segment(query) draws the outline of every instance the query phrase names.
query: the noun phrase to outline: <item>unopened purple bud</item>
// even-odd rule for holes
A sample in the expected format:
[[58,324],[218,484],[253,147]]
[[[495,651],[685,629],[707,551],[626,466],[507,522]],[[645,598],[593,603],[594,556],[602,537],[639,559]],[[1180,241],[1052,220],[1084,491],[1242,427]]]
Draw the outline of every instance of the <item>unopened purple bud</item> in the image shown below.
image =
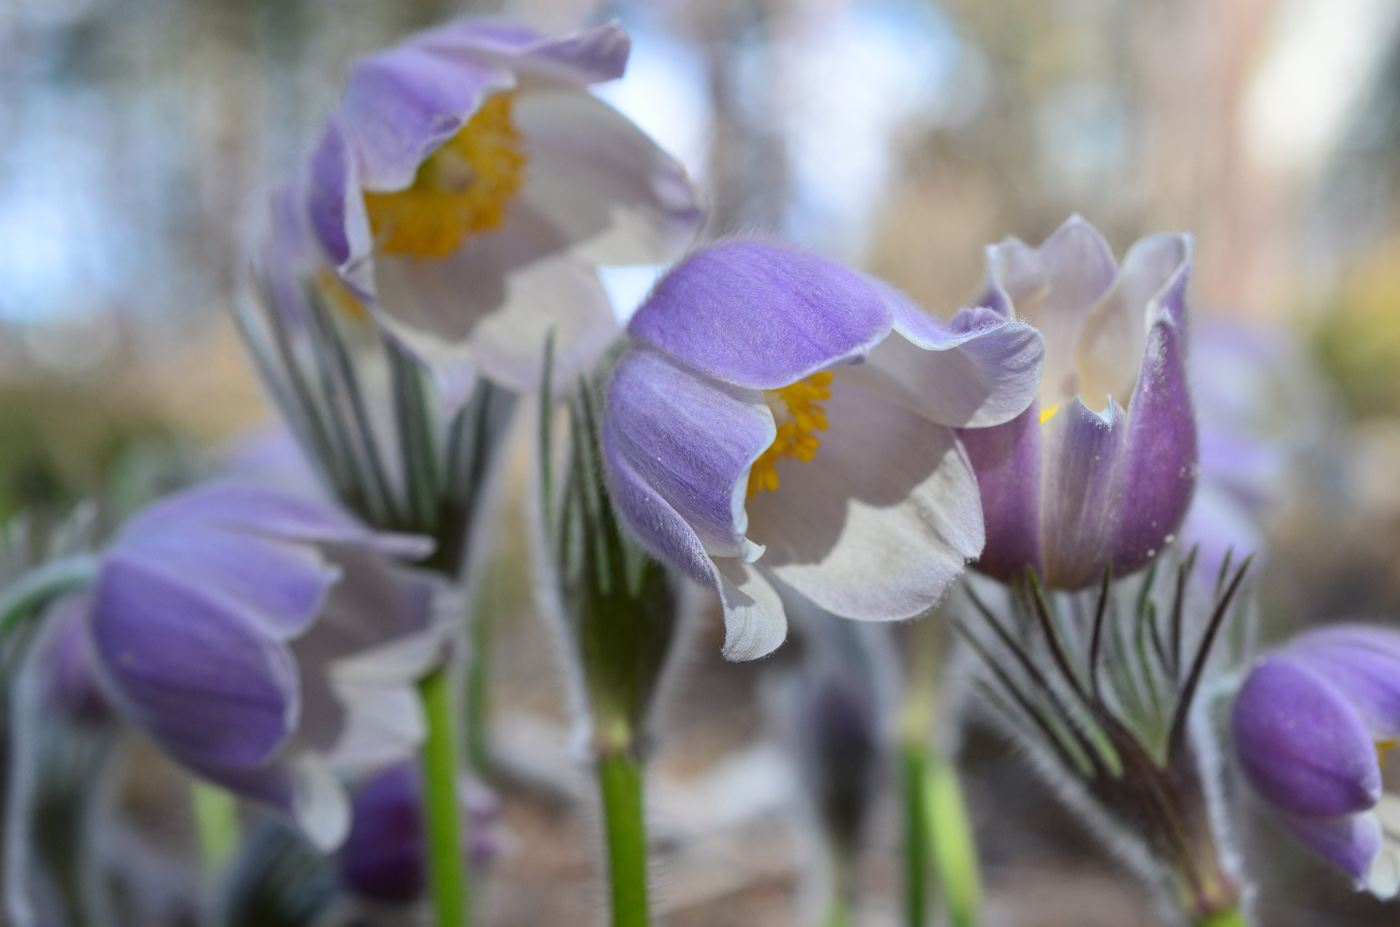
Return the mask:
[[1306,633],[1256,664],[1236,699],[1233,711],[1233,742],[1245,775],[1260,795],[1276,810],[1281,823],[1319,854],[1352,875],[1359,883],[1381,897],[1395,895],[1400,842],[1380,830],[1374,809],[1384,798],[1381,763],[1400,738],[1400,631],[1355,625],[1328,627]]

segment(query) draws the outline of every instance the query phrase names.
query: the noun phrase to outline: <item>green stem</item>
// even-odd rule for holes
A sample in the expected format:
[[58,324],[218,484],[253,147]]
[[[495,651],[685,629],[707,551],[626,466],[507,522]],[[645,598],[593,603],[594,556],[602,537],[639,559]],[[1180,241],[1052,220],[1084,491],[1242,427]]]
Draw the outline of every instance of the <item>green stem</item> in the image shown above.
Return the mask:
[[830,892],[825,915],[821,922],[823,927],[852,927],[855,923],[856,876],[855,871],[857,861],[844,853],[838,851],[833,853]]
[[927,757],[923,744],[907,741],[903,749],[903,786],[905,905],[907,927],[924,927],[927,916],[927,880],[930,869],[929,853],[930,839],[926,829],[927,816],[925,780],[927,767]]
[[647,873],[647,852],[643,804],[643,780],[641,763],[624,748],[609,748],[598,757],[597,769],[606,829],[614,927],[645,927],[649,923]]
[[1222,911],[1215,912],[1193,921],[1193,927],[1247,927],[1247,922],[1239,908],[1230,908]]
[[99,559],[91,555],[79,555],[50,562],[22,576],[0,592],[0,637],[7,635],[20,623],[54,600],[68,593],[83,589],[91,585],[95,579],[99,568]]
[[956,769],[947,759],[931,749],[926,755],[924,774],[924,809],[926,813],[925,826],[929,839],[930,855],[941,885],[951,924],[955,927],[974,927],[979,922],[982,890],[976,843]]
[[427,734],[422,753],[424,790],[424,815],[426,820],[429,878],[438,927],[467,927],[470,921],[468,875],[462,846],[463,828],[457,788],[459,765],[456,745],[450,677],[447,668],[443,666],[433,670],[419,682],[419,691],[426,718]]
[[213,879],[232,857],[240,841],[240,825],[237,814],[237,803],[231,794],[221,787],[202,781],[194,781],[191,786],[192,811],[198,839],[202,869],[206,879]]

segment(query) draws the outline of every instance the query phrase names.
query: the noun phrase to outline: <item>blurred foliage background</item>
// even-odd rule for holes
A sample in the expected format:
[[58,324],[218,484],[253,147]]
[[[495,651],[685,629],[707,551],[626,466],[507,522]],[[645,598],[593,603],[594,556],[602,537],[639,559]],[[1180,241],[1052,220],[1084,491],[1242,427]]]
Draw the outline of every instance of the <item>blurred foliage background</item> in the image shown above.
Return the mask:
[[[1313,450],[1294,459],[1267,530],[1275,546],[1265,603],[1266,634],[1328,615],[1400,613],[1400,3],[1388,0],[247,0],[0,0],[0,517],[27,506],[63,511],[82,496],[108,495],[119,510],[185,478],[240,435],[272,421],[230,323],[246,238],[269,185],[307,152],[353,58],[458,12],[505,14],[554,30],[617,17],[634,36],[628,76],[599,90],[684,161],[712,196],[711,236],[761,230],[884,274],[935,312],[949,313],[974,292],[983,272],[982,247],[1011,234],[1036,243],[1075,211],[1099,225],[1120,253],[1141,234],[1167,228],[1195,234],[1194,308],[1198,316],[1259,327],[1296,346],[1265,387],[1274,417],[1312,422]],[[1094,852],[1024,775],[973,749],[981,830],[1003,923],[1061,923],[1050,910],[1078,911],[1062,923],[1141,924],[1142,900],[1100,865],[1063,879],[1064,860]],[[674,771],[696,770],[753,734],[751,670],[726,668],[739,687],[700,672],[680,723],[688,749],[667,761]],[[1312,869],[1294,855],[1278,870],[1276,923],[1344,923],[1306,913],[1353,905],[1356,923],[1378,923],[1379,911],[1335,883],[1293,878]],[[559,710],[551,660],[526,634],[503,637],[501,698],[517,709]],[[509,534],[484,593],[493,612],[529,612],[522,542]],[[785,885],[770,863],[754,864],[751,906],[728,908],[733,923],[767,923],[764,891]],[[634,267],[606,274],[620,316],[637,304],[659,269]],[[582,864],[560,843],[513,883],[554,886]],[[514,821],[523,843],[540,846],[542,822]],[[1197,381],[1203,404],[1230,379]],[[521,924],[552,917],[536,897]],[[695,924],[731,923],[710,909]]]

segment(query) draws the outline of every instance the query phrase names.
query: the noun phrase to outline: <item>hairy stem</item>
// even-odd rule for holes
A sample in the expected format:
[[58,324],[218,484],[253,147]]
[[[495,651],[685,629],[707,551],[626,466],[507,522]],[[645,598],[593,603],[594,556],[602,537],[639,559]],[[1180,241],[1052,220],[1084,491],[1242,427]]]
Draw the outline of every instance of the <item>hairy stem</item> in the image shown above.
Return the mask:
[[645,927],[649,922],[647,872],[647,850],[643,803],[643,776],[641,762],[624,747],[608,747],[598,757],[597,770],[605,823],[614,927]]

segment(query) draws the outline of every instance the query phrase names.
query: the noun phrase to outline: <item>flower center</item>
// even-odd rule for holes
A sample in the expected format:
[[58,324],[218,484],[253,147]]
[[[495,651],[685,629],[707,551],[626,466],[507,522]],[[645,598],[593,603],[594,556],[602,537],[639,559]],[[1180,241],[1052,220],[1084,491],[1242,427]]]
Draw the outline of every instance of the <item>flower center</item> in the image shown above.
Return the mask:
[[1396,747],[1400,745],[1400,738],[1391,738],[1389,739],[1375,741],[1375,748],[1379,765],[1384,768],[1386,754]]
[[404,190],[387,193],[366,192],[365,203],[376,244],[384,253],[443,259],[459,247],[466,236],[495,229],[503,222],[507,207],[519,191],[527,158],[523,151],[521,135],[511,120],[512,94],[502,93],[490,96],[464,126],[420,165],[411,186]]
[[1042,408],[1040,412],[1040,424],[1044,424],[1050,420],[1060,409],[1060,405],[1056,404]]
[[819,403],[831,397],[829,387],[833,376],[831,372],[820,372],[783,388],[765,391],[765,397],[774,415],[777,431],[775,439],[751,466],[746,495],[751,498],[761,491],[775,492],[781,482],[775,466],[780,459],[795,459],[808,462],[815,457],[821,441],[814,432],[827,430],[828,424],[824,409]]

